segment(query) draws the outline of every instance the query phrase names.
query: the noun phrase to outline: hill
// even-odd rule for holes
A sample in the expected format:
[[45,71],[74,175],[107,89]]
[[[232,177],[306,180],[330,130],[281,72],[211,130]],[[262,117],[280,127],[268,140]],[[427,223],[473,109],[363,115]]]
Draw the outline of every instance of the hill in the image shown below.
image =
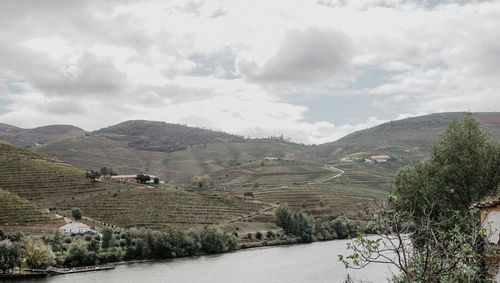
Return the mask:
[[[409,118],[385,123],[378,126],[352,133],[332,143],[325,144],[314,147],[310,153],[316,157],[328,161],[338,161],[339,158],[347,156],[356,157],[366,157],[377,154],[387,154],[404,164],[414,159],[423,159],[427,158],[430,148],[437,143],[448,124],[453,118],[462,119],[466,112],[454,112],[452,113],[439,113]],[[500,140],[500,113],[473,113],[474,117],[487,129],[493,139]]]
[[48,144],[65,139],[79,137],[85,135],[85,131],[77,127],[69,125],[52,125],[34,128],[32,129],[24,129],[5,124],[0,123],[0,139],[20,147],[33,147]]
[[137,120],[132,121],[128,121],[96,131],[91,134],[97,136],[102,136],[115,141],[123,141],[127,143],[127,147],[142,150],[165,152],[171,152],[180,150],[184,150],[191,146],[196,145],[210,143],[239,142],[244,141],[243,137],[221,132],[175,124],[171,124],[163,122]]
[[36,149],[41,152],[58,158],[80,168],[93,168],[98,169],[104,166],[111,167],[117,172],[123,174],[136,174],[140,172],[148,172],[170,182],[183,183],[189,182],[193,176],[217,171],[252,160],[262,159],[266,156],[305,158],[304,150],[307,146],[286,142],[280,138],[256,139],[247,139],[226,133],[160,122],[142,121],[129,121],[90,133],[83,137],[63,140]]

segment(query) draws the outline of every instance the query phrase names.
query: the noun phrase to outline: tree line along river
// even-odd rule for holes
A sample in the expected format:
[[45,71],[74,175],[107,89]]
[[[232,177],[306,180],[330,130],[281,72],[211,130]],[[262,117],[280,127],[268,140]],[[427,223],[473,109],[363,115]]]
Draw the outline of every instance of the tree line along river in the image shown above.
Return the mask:
[[334,240],[307,244],[251,249],[229,253],[167,260],[119,265],[116,269],[105,271],[91,272],[54,276],[41,279],[2,281],[22,283],[27,282],[46,283],[72,282],[77,283],[108,282],[138,282],[142,283],[151,282],[249,282],[253,283],[260,282],[345,282],[348,272],[355,282],[387,282],[391,275],[389,268],[383,265],[370,265],[360,270],[346,270],[343,264],[338,261],[338,254],[348,255],[346,248],[347,240]]

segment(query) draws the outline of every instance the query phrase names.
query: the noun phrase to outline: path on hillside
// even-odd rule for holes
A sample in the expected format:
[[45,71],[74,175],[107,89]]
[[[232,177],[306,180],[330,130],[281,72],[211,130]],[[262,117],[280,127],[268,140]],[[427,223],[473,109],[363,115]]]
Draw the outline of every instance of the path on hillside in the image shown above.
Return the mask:
[[[242,216],[232,220],[228,221],[228,223],[233,223],[241,221],[243,221],[252,217],[259,215],[263,213],[279,207],[279,205],[275,204],[269,204],[272,206],[265,208],[264,208],[253,213],[247,214],[249,215]],[[270,203],[266,203],[264,204],[268,204]],[[263,203],[265,202],[260,202]]]
[[309,182],[306,184],[311,185],[315,185],[324,183],[336,178],[339,177],[345,173],[345,171],[335,167],[331,165],[326,164],[324,167],[324,168],[333,172],[339,172],[338,174],[331,177],[325,180],[320,181],[316,182]]

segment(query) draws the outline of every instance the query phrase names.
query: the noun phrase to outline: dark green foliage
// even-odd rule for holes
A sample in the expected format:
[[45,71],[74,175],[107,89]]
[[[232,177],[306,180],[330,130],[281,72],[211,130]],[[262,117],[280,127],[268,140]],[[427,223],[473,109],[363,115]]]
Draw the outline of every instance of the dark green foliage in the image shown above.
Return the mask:
[[256,237],[257,239],[261,240],[263,235],[262,234],[260,231],[256,233]]
[[451,229],[457,224],[465,231],[470,221],[446,221],[456,218],[457,214],[466,217],[471,206],[485,197],[496,193],[500,183],[500,145],[488,141],[485,133],[483,133],[478,122],[468,113],[462,122],[455,120],[451,121],[438,145],[433,148],[430,162],[424,163],[416,163],[411,167],[404,168],[399,171],[396,178],[397,191],[395,196],[391,199],[393,207],[399,211],[413,211],[413,222],[417,230],[414,236],[417,245],[422,245],[427,242],[425,233],[417,232],[425,228],[420,226],[428,224],[418,220],[425,218],[428,214],[437,229],[447,231]]
[[0,241],[2,241],[7,238],[7,236],[4,231],[0,228]]
[[252,239],[252,233],[248,233],[247,236],[248,239]]
[[95,170],[88,170],[86,173],[85,177],[91,179],[93,181],[94,181],[99,178],[101,177],[101,173]]
[[72,218],[76,221],[81,220],[82,218],[82,213],[80,209],[78,208],[73,208],[72,211]]
[[102,249],[106,249],[110,247],[114,241],[113,236],[113,231],[111,228],[107,227],[104,227],[102,233],[102,243],[101,245]]
[[236,249],[236,239],[233,235],[229,235],[217,228],[213,226],[207,226],[200,232],[201,243],[201,247],[204,252],[209,253],[219,253]]
[[153,180],[154,184],[159,184],[160,181],[158,177],[155,177]]
[[292,215],[290,211],[286,205],[283,205],[275,210],[275,223],[279,226],[283,228],[287,234],[291,234],[299,237],[301,242],[310,242],[313,240],[312,235],[314,222],[313,218],[300,212]]
[[73,242],[70,246],[68,254],[65,260],[65,265],[72,267],[83,266],[94,265],[97,261],[97,255],[94,251],[89,251],[87,246],[88,244],[84,241],[79,240]]
[[92,252],[98,253],[100,249],[100,242],[94,239],[91,239],[87,247],[88,250]]
[[24,238],[24,234],[22,232],[18,231],[17,232],[9,233],[8,233],[7,237],[10,241],[15,242],[19,242]]
[[268,239],[271,239],[275,237],[275,233],[272,231],[267,231],[266,236]]
[[112,170],[112,168],[111,167],[107,168],[109,167],[103,167],[100,169],[100,173],[104,176],[113,176],[117,174]]
[[0,242],[0,269],[3,274],[17,266],[21,266],[21,250],[19,244],[11,241],[9,239],[5,239]]
[[141,173],[139,174],[135,177],[135,178],[138,183],[144,184],[150,181],[151,179],[152,178],[148,175],[146,175],[142,173]]
[[[401,169],[396,176],[397,191],[389,200],[389,207],[374,219],[378,224],[367,228],[381,232],[381,238],[374,240],[360,236],[347,245],[354,253],[346,258],[338,257],[347,266],[362,267],[371,262],[376,262],[385,251],[390,250],[397,254],[397,258],[404,260],[386,262],[394,265],[400,272],[393,280],[400,282],[491,282],[486,275],[484,257],[489,255],[490,251],[485,243],[486,235],[480,219],[479,210],[472,205],[489,196],[498,194],[500,182],[500,144],[489,141],[477,122],[470,114],[466,114],[462,122],[455,120],[451,121],[440,142],[432,150],[431,159],[425,163],[415,162],[413,166]],[[403,241],[404,245],[394,244]]]

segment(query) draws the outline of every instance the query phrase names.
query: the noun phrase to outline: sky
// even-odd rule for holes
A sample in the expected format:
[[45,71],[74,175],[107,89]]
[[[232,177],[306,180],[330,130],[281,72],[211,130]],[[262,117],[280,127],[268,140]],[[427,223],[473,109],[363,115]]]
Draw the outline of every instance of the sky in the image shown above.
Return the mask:
[[250,137],[282,135],[296,142],[318,144],[333,141],[349,133],[396,119],[438,112],[463,111],[499,111],[500,104],[500,1],[316,0],[235,1],[213,0],[178,1],[2,0],[0,6],[0,122],[26,128],[55,124],[71,124],[89,131],[134,119],[162,121],[219,130]]

